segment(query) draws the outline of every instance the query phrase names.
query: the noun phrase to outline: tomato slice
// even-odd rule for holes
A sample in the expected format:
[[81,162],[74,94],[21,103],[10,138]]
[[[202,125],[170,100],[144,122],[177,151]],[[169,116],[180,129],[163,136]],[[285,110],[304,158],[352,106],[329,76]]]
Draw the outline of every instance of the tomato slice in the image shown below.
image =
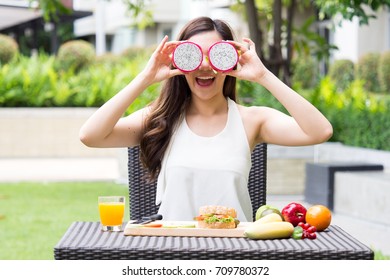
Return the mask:
[[194,220],[198,221],[202,221],[203,220],[206,218],[204,215],[201,215],[194,217]]
[[154,223],[156,224],[144,224],[143,227],[158,228],[164,226],[161,224]]

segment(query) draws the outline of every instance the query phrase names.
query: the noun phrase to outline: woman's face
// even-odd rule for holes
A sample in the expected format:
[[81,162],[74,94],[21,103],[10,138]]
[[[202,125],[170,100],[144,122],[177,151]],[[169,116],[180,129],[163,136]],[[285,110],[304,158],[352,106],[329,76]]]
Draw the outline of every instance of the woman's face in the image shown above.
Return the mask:
[[201,99],[209,99],[219,94],[223,95],[223,86],[225,78],[223,74],[214,72],[207,57],[209,48],[215,43],[220,41],[223,39],[217,31],[210,31],[208,32],[200,33],[189,38],[188,40],[197,44],[201,47],[204,55],[202,63],[200,67],[195,71],[185,74],[186,79],[191,90],[192,94]]

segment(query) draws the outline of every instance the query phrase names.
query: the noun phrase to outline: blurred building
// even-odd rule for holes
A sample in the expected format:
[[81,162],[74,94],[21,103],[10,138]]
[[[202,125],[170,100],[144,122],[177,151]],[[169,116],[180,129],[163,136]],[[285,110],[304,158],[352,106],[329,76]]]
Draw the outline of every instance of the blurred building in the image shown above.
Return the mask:
[[73,0],[63,0],[61,1],[65,7],[69,8],[71,12],[68,14],[58,14],[58,22],[45,22],[42,12],[37,8],[38,4],[36,1],[20,0],[0,0],[0,33],[12,36],[21,45],[26,44],[32,54],[38,51],[39,45],[43,36],[48,38],[47,52],[55,53],[61,43],[58,33],[58,26],[68,23],[72,25],[75,20],[92,14],[92,12],[73,9]]
[[[74,0],[74,6],[78,9],[92,11],[93,15],[75,21],[75,33],[77,37],[85,38],[96,43],[95,36],[99,22],[105,33],[105,42],[104,51],[109,51],[117,53],[129,46],[136,46],[143,47],[158,43],[165,34],[174,39],[181,27],[189,20],[198,16],[208,16],[225,20],[232,26],[237,37],[249,36],[246,22],[242,15],[232,12],[230,6],[236,1],[228,0],[146,0],[147,5],[152,12],[154,25],[143,30],[140,30],[133,26],[136,22],[128,14],[127,9],[122,0]],[[390,49],[390,9],[383,9],[376,13],[376,19],[370,19],[369,24],[360,26],[356,18],[351,21],[343,20],[317,22],[316,28],[320,35],[326,38],[328,42],[337,46],[339,50],[332,52],[332,59],[346,58],[356,62],[360,56],[368,52],[382,52]],[[296,16],[297,24],[302,24],[312,11],[300,11],[301,14]]]
[[[58,26],[70,21],[73,25],[73,31],[76,38],[87,40],[96,46],[97,54],[102,54],[107,52],[118,53],[131,46],[144,47],[157,44],[165,34],[174,39],[181,28],[188,20],[200,16],[208,16],[225,20],[232,26],[238,39],[249,35],[247,24],[243,16],[234,12],[229,8],[237,0],[145,0],[146,8],[151,11],[153,25],[147,27],[143,29],[137,28],[138,19],[133,18],[123,0],[62,0],[63,4],[72,10],[71,15],[60,15],[59,24],[53,23],[45,23],[39,10],[29,8],[29,0],[0,0],[0,33],[11,35],[16,39],[27,36],[33,39],[31,49],[36,50],[38,46],[33,44],[39,41],[34,40],[34,36],[38,36],[38,31],[45,31],[51,38],[51,52],[55,53],[60,42],[58,38]],[[325,37],[328,42],[337,46],[338,50],[333,52],[332,59],[348,58],[355,62],[363,54],[369,52],[382,52],[390,49],[390,10],[382,9],[376,15],[376,19],[371,19],[368,25],[360,26],[357,19],[350,21],[342,21],[338,24],[334,25],[332,21],[316,22],[316,30],[321,36]],[[300,11],[295,20],[301,25],[312,11]]]
[[[191,19],[200,16],[208,16],[225,20],[233,27],[237,37],[243,34],[247,35],[247,25],[241,16],[231,11],[230,6],[235,1],[229,0],[167,0],[163,1],[159,0],[146,0],[147,7],[151,12],[153,25],[142,29],[136,28],[137,19],[132,18],[129,14],[127,7],[122,0],[74,0],[74,7],[78,9],[93,11],[93,15],[80,19],[75,22],[74,31],[77,37],[83,38],[96,43],[98,53],[107,51],[117,53],[130,46],[143,47],[156,44],[166,35],[173,40],[183,25]],[[99,32],[104,33],[105,38],[104,42],[99,41]],[[106,46],[99,46],[103,43]]]
[[[355,62],[365,53],[374,52],[381,53],[390,49],[390,9],[383,9],[376,13],[375,12],[376,18],[369,20],[369,25],[364,25],[360,26],[357,18],[355,18],[351,21],[341,21],[339,26],[337,23],[333,32],[332,31],[331,43],[332,43],[338,46],[338,51],[334,53],[333,59],[349,59]],[[370,14],[374,14],[371,11]]]

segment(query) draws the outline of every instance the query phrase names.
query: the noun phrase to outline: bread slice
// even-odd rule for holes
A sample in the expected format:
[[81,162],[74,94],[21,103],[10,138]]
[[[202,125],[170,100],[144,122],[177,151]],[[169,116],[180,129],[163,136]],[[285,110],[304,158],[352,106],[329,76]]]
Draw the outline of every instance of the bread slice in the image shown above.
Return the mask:
[[206,205],[208,206],[204,206],[200,207],[199,211],[199,215],[209,215],[213,214],[222,215],[226,215],[230,216],[234,218],[237,218],[237,213],[235,209],[231,207],[228,207],[216,205]]

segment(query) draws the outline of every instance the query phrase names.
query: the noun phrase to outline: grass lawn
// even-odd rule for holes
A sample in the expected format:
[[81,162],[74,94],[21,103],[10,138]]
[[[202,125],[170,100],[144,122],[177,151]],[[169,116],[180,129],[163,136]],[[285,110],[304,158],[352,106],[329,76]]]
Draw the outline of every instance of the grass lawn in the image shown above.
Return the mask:
[[[99,221],[97,198],[100,195],[122,195],[128,197],[128,186],[113,183],[97,182],[73,182],[51,183],[0,183],[0,260],[54,260],[53,249],[73,221]],[[385,256],[379,251],[375,251],[375,259],[390,259],[390,256]],[[125,220],[129,219],[128,203],[126,203]]]
[[[98,195],[124,195],[127,202],[128,192],[127,185],[121,185],[113,183],[97,182],[68,182],[64,183],[0,183],[0,260],[54,260],[53,249],[71,223],[74,221],[99,221],[97,202]],[[129,219],[128,205],[126,202],[125,220]]]

